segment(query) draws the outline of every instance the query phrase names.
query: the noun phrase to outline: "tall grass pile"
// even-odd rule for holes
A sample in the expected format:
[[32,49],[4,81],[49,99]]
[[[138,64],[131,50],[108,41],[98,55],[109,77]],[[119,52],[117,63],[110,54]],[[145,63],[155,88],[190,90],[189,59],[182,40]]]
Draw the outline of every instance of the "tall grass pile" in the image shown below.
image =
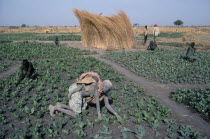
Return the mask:
[[90,46],[105,49],[115,49],[132,48],[134,45],[134,35],[132,26],[130,21],[128,17],[123,11],[118,11],[120,12],[116,15],[108,16],[101,16],[96,14],[92,14],[86,11],[82,11],[78,9],[74,9],[74,13],[78,19],[80,23],[82,36],[82,42],[85,47]]

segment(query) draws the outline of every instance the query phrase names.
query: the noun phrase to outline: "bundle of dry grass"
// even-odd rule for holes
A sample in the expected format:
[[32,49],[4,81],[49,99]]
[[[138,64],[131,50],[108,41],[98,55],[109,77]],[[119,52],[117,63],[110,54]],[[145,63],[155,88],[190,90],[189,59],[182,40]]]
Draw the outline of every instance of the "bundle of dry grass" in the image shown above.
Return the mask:
[[132,26],[127,16],[123,11],[119,11],[118,15],[108,16],[102,16],[95,14],[88,13],[87,11],[83,11],[76,9],[74,9],[74,13],[78,19],[80,23],[82,35],[82,42],[84,46],[91,46],[99,48],[111,50],[115,49],[132,48],[134,44],[134,35],[133,31]]

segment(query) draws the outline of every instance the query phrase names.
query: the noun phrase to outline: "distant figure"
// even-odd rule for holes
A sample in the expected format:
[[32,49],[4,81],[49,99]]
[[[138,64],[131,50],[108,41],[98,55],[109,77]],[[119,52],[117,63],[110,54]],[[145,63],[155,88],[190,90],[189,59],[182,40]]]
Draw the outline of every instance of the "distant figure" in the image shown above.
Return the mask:
[[31,62],[30,63],[27,59],[23,59],[21,67],[20,66],[21,74],[20,72],[18,83],[17,81],[16,86],[25,78],[29,78],[27,79],[33,78],[35,74],[35,70]]
[[135,35],[135,36],[137,40],[138,34],[138,33],[137,31]]
[[144,46],[146,44],[147,40],[148,33],[147,26],[146,24],[144,31]]
[[152,51],[156,49],[157,47],[157,45],[155,41],[150,41],[150,43],[147,49],[148,50],[152,50]]
[[154,38],[155,37],[159,36],[160,32],[158,27],[156,23],[154,26],[153,33]]
[[197,56],[194,55],[196,50],[195,47],[194,49],[195,44],[193,41],[190,45],[190,46],[187,50],[186,56],[182,57],[182,58],[193,62],[194,61],[197,59]]
[[57,44],[57,46],[61,44],[60,43],[58,39],[58,38],[57,36],[54,42],[56,46]]

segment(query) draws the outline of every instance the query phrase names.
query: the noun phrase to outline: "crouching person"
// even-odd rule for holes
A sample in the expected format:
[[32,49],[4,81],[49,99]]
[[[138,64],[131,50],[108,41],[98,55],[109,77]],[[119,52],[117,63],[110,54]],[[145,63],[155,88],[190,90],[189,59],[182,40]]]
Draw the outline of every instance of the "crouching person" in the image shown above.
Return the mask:
[[[101,114],[100,105],[100,101],[104,100],[105,106],[111,113],[115,115],[119,122],[121,119],[121,118],[113,109],[110,105],[108,99],[108,93],[112,88],[112,84],[110,80],[104,80],[102,83],[100,80],[100,78],[97,73],[91,72],[98,76],[91,76],[91,74],[87,74],[78,80],[77,79],[77,83],[72,84],[69,88],[69,92],[68,96],[69,100],[69,105],[65,105],[60,103],[57,103],[55,106],[51,105],[49,106],[50,114],[51,116],[55,116],[54,112],[57,111],[63,112],[64,113],[70,116],[75,117],[76,117],[76,115],[82,112],[82,110],[86,109],[87,105],[87,104],[91,103],[96,104],[98,119],[100,120],[102,119]],[[101,90],[100,92],[97,84],[101,82]]]
[[154,51],[157,47],[157,45],[155,41],[150,41],[150,43],[147,49],[147,50],[151,50]]
[[20,84],[21,81],[25,78],[30,79],[34,79],[36,75],[35,72],[35,68],[34,70],[33,64],[26,59],[23,59],[22,62],[20,69],[20,73],[19,78],[16,84],[17,87],[19,83]]
[[197,58],[197,56],[195,56],[195,52],[196,50],[194,46],[195,46],[195,43],[193,42],[189,45],[191,46],[187,49],[186,56],[182,57],[183,59],[188,60],[192,62],[196,60]]

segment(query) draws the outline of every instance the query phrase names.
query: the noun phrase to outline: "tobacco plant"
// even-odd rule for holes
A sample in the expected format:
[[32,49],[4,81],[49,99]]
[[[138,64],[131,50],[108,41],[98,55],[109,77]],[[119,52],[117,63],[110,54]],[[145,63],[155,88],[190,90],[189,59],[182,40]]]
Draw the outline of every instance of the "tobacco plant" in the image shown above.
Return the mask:
[[210,52],[200,51],[196,51],[196,56],[197,54],[198,59],[194,62],[193,63],[183,59],[180,57],[185,55],[186,51],[180,50],[174,50],[158,49],[160,50],[152,51],[146,51],[130,52],[126,52],[126,56],[123,52],[109,52],[102,56],[102,58],[105,58],[117,63],[135,73],[143,77],[148,78],[159,81],[159,82],[164,83],[209,83],[210,81],[210,73],[209,66]]

